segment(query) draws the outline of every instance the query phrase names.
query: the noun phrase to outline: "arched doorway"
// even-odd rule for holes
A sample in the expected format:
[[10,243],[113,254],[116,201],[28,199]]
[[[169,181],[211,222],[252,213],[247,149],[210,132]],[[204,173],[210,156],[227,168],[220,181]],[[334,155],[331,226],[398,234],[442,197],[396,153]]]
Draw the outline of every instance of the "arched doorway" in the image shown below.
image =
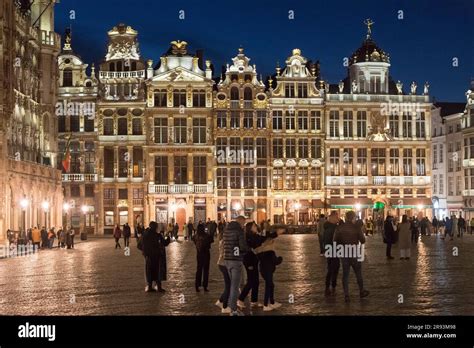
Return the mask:
[[186,222],[186,209],[181,207],[178,207],[176,213],[176,222],[177,222],[180,229],[181,230]]

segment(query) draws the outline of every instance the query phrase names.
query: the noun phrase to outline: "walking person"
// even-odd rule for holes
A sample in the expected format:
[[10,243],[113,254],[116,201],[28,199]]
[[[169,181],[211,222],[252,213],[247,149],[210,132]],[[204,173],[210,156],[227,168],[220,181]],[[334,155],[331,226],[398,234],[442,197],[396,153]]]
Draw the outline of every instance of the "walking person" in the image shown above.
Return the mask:
[[200,292],[200,287],[203,286],[205,292],[208,292],[209,269],[210,265],[210,251],[212,240],[209,234],[205,230],[205,225],[200,223],[197,227],[197,233],[193,237],[193,241],[196,247],[197,255],[197,267],[195,281],[195,288],[196,292]]
[[224,249],[223,230],[218,233],[219,258],[217,263],[219,270],[222,273],[224,281],[224,289],[219,299],[216,303],[216,307],[217,306],[221,308],[221,313],[226,314],[230,314],[232,310],[228,306],[228,302],[229,298],[231,282],[230,277],[228,270],[225,265],[224,256]]
[[34,228],[31,233],[31,235],[33,246],[35,251],[40,249],[41,237],[41,233],[39,229],[35,228]]
[[194,226],[191,218],[190,217],[187,225],[188,239],[188,240],[192,240],[192,239],[194,232]]
[[317,230],[319,241],[320,252],[320,256],[324,256],[324,243],[323,239],[324,225],[326,221],[325,216],[324,214],[321,214],[317,225]]
[[229,306],[231,309],[231,316],[242,315],[244,314],[238,310],[237,305],[239,286],[241,277],[243,256],[244,256],[248,249],[245,239],[245,234],[244,230],[245,220],[245,216],[239,216],[236,220],[229,223],[225,229],[223,238],[224,240],[224,261],[230,277],[231,283],[229,299]]
[[71,245],[70,245],[72,249],[74,249],[74,245],[75,233],[75,229],[71,227],[70,231],[69,232]]
[[129,247],[130,240],[131,234],[131,229],[128,223],[125,223],[123,226],[123,230],[124,246],[125,248]]
[[439,224],[438,220],[435,215],[432,220],[432,225],[434,230],[434,234],[438,234]]
[[179,226],[176,222],[173,228],[173,237],[175,241],[178,241],[179,230]]
[[[41,248],[43,248],[43,249],[48,247],[48,234],[47,230],[43,227],[40,231],[41,237]],[[39,229],[35,226],[32,231]]]
[[54,245],[54,241],[56,237],[56,233],[54,232],[54,228],[51,228],[48,233],[48,248],[51,249],[52,249]]
[[122,236],[122,231],[119,226],[118,224],[117,224],[114,230],[113,237],[114,235],[115,243],[115,249],[121,249],[120,240]]
[[398,227],[398,235],[400,255],[400,260],[409,260],[411,255],[411,237],[410,224],[408,220],[408,216],[406,214],[402,216],[402,221]]
[[[338,274],[340,267],[340,259],[333,254],[329,255],[325,254],[327,262],[326,284],[325,291],[325,296],[334,296],[336,291],[337,279]],[[334,234],[340,220],[337,211],[332,211],[328,219],[324,225],[323,239],[325,247],[325,251],[332,250],[333,246]]]
[[410,223],[411,238],[411,242],[413,242],[417,243],[419,238],[419,223],[417,218],[415,216]]
[[392,245],[396,243],[396,235],[395,237],[396,230],[396,226],[394,225],[393,218],[392,216],[388,215],[387,217],[384,225],[383,240],[386,245],[386,257],[390,260],[395,258],[391,255],[391,251]]
[[166,292],[162,287],[162,281],[167,280],[166,267],[166,254],[165,247],[169,244],[170,240],[169,237],[165,239],[162,233],[158,232],[158,224],[154,221],[152,221],[144,232],[142,237],[143,249],[143,253],[145,260],[145,272],[147,285],[144,292]]
[[[352,210],[345,213],[345,222],[337,227],[333,237],[336,244],[347,245],[353,246],[351,249],[358,248],[365,243],[365,237],[361,229],[355,225],[356,214]],[[359,292],[360,298],[368,297],[369,293],[364,287],[362,273],[362,263],[356,255],[345,255],[341,260],[343,271],[343,284],[345,299],[346,303],[350,302],[349,289],[349,277],[350,267],[354,270],[359,288]]]

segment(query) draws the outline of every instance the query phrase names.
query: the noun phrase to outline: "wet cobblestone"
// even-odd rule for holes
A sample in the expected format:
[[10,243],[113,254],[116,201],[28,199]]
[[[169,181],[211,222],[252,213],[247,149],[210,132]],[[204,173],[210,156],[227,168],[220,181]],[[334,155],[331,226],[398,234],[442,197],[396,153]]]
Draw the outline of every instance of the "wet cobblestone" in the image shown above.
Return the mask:
[[[114,250],[114,240],[107,238],[93,238],[77,244],[74,250],[57,249],[41,251],[38,255],[0,260],[0,315],[221,315],[219,310],[214,304],[222,291],[223,283],[217,267],[217,245],[213,245],[211,263],[209,293],[196,293],[194,289],[195,255],[194,245],[190,242],[181,241],[172,243],[167,249],[168,267],[168,281],[164,283],[166,294],[144,293],[144,261],[135,240],[131,241],[130,256],[125,256],[124,250]],[[385,248],[380,235],[368,237],[363,272],[366,288],[372,292],[367,299],[359,300],[354,273],[350,274],[351,304],[344,303],[341,278],[342,270],[339,275],[337,293],[333,298],[324,298],[325,259],[319,256],[317,235],[286,235],[280,237],[277,243],[277,253],[285,259],[275,273],[275,298],[284,305],[273,312],[264,312],[260,309],[250,313],[247,308],[246,314],[259,315],[474,315],[474,236],[468,235],[453,241],[444,241],[438,236],[425,236],[412,250],[411,261],[398,260],[398,247],[393,248],[394,260],[388,261],[385,257]],[[459,256],[453,256],[453,247],[459,248]],[[260,289],[260,300],[263,296],[263,280]],[[403,295],[403,303],[399,303],[399,295]]]

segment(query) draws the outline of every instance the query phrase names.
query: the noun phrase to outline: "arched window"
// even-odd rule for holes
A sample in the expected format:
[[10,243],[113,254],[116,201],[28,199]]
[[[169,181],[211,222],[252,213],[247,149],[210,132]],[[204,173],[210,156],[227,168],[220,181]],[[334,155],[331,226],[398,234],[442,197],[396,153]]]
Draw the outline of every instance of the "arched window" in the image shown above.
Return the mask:
[[67,68],[63,70],[63,87],[72,87],[73,85],[73,77],[72,70],[71,68]]
[[232,87],[231,90],[230,94],[231,98],[229,99],[236,101],[234,100],[239,100],[239,91],[237,87]]
[[119,118],[118,119],[118,135],[127,135],[128,133],[128,121],[126,117],[121,117]]
[[250,87],[246,87],[244,90],[244,100],[248,101],[253,99],[253,95],[252,90]]

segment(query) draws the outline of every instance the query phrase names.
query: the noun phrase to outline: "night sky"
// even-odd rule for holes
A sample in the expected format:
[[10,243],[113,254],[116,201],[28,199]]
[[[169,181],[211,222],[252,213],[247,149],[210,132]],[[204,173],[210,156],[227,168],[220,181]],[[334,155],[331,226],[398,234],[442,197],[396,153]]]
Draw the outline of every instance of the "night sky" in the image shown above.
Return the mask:
[[[282,67],[293,48],[301,48],[303,56],[314,61],[320,59],[322,78],[335,84],[346,76],[346,69],[343,65],[343,57],[348,57],[361,45],[367,30],[362,21],[370,17],[375,23],[372,36],[379,46],[391,56],[391,75],[394,80],[401,80],[407,93],[412,80],[416,80],[419,87],[417,93],[421,93],[424,82],[429,81],[431,95],[438,101],[465,101],[465,93],[474,77],[474,49],[472,30],[474,2],[470,0],[412,0],[270,1],[212,1],[176,0],[167,2],[147,0],[63,0],[56,7],[56,31],[62,34],[67,26],[72,25],[74,51],[88,63],[100,63],[106,53],[107,31],[120,22],[131,26],[138,31],[142,56],[157,63],[172,40],[183,40],[189,43],[189,52],[194,53],[196,49],[204,49],[205,59],[211,59],[215,68],[214,75],[219,76],[222,65],[231,61],[240,46],[244,47],[246,54],[257,67],[257,71],[265,77],[274,73],[277,60]],[[69,20],[69,10],[76,10],[76,20]],[[452,67],[453,57],[458,57],[459,67]],[[185,20],[178,19],[180,9],[185,11]],[[289,10],[294,10],[294,20],[287,19]],[[403,11],[404,20],[397,19],[399,9]]]

